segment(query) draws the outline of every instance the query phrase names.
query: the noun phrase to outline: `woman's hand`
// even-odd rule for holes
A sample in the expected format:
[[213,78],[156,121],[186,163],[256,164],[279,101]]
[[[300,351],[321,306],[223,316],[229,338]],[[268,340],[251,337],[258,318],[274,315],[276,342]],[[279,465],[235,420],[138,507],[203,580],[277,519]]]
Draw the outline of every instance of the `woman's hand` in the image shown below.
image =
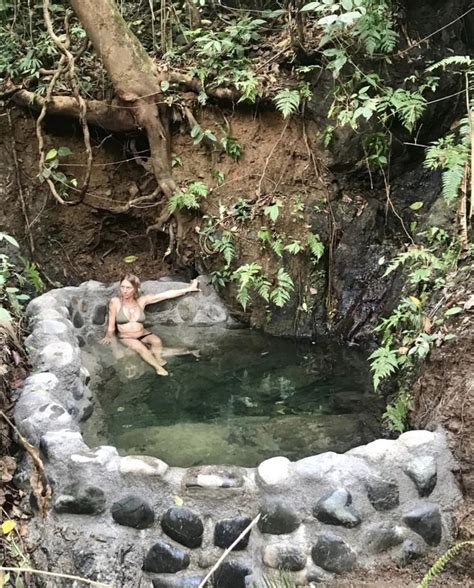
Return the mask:
[[192,280],[188,288],[188,292],[193,292],[200,291],[199,284],[197,279],[193,279],[195,280]]
[[106,345],[111,344],[112,340],[112,336],[106,335],[106,336],[98,342],[102,345]]

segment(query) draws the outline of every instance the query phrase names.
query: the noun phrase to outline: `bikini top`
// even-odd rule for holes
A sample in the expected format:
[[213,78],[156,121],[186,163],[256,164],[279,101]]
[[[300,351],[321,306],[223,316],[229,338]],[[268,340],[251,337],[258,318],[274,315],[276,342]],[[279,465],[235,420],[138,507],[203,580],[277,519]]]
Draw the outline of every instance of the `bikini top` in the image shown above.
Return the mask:
[[144,323],[145,319],[145,315],[144,311],[140,306],[140,312],[138,318],[135,320],[130,320],[126,315],[123,308],[123,305],[121,305],[116,317],[116,323],[119,324],[124,324],[132,322],[143,323]]

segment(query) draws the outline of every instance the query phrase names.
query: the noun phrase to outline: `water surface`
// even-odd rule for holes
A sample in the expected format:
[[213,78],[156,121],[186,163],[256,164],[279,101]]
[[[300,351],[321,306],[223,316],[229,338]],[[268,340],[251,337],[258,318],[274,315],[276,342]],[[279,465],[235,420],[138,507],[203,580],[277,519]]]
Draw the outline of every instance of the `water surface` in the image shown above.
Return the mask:
[[[122,454],[143,454],[159,457],[171,465],[184,467],[203,464],[229,464],[253,466],[272,456],[283,455],[293,460],[330,450],[341,452],[374,439],[379,435],[378,424],[382,407],[371,389],[369,372],[365,356],[356,350],[325,341],[313,344],[275,338],[247,330],[225,331],[213,340],[198,337],[200,358],[189,355],[168,358],[169,377],[160,377],[138,357],[118,345],[115,355],[110,348],[99,346],[86,350],[85,363],[93,362],[92,371],[102,379],[96,385],[96,406],[93,417],[85,424],[84,435],[89,444],[113,444]],[[159,332],[166,344],[176,345],[179,340],[171,327],[160,327]]]

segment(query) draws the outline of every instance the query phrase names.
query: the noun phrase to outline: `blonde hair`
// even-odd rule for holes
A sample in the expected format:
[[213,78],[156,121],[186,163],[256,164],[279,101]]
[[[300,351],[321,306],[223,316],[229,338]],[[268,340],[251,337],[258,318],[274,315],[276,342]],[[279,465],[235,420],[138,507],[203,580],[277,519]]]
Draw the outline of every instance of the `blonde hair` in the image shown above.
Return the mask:
[[140,295],[140,279],[135,275],[130,273],[126,273],[120,278],[119,285],[120,286],[125,280],[131,283],[131,284],[134,288],[134,299],[138,299]]

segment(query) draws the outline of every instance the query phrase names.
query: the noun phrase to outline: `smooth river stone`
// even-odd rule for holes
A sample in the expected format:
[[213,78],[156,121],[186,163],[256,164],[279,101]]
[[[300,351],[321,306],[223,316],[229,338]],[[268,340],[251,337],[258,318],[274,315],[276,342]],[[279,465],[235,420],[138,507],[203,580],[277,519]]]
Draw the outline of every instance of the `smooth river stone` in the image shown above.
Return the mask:
[[403,517],[403,521],[414,531],[422,537],[428,545],[435,546],[439,544],[441,540],[442,534],[441,515],[438,505],[426,503],[427,504],[422,504],[414,508]]
[[111,513],[115,522],[121,525],[141,529],[147,528],[153,524],[155,516],[153,511],[149,504],[142,498],[134,495],[129,495],[114,503],[111,508]]
[[146,456],[125,456],[120,459],[119,470],[121,474],[127,474],[151,476],[163,476],[169,468],[168,464],[158,458]]
[[352,502],[352,497],[349,491],[343,488],[339,488],[325,494],[317,503],[313,511],[314,516],[320,521],[327,524],[344,526],[349,528],[357,526],[361,523],[361,518],[357,511],[351,506]]
[[251,569],[245,565],[240,563],[231,561],[227,562],[224,561],[216,571],[213,577],[213,584],[214,588],[247,588],[247,584],[245,578],[251,574]]
[[435,459],[431,456],[421,456],[415,458],[408,463],[404,469],[404,471],[413,481],[418,491],[419,497],[425,497],[430,495],[436,485],[437,479],[437,469]]
[[363,537],[364,552],[365,551],[376,554],[387,550],[401,543],[405,540],[407,533],[406,528],[390,523],[375,523],[366,527]]
[[56,499],[54,503],[54,510],[59,513],[83,514],[92,515],[100,514],[105,510],[106,498],[102,489],[92,486],[83,486],[79,484],[75,484],[66,488]]
[[190,563],[189,555],[186,552],[163,541],[159,541],[151,547],[146,556],[144,561],[143,568],[144,571],[159,573],[175,573],[188,567]]
[[312,558],[315,564],[328,571],[338,573],[347,572],[352,570],[356,561],[356,554],[342,538],[330,533],[326,533],[319,536],[316,543],[313,547],[311,553]]
[[399,489],[397,483],[379,478],[373,478],[368,481],[366,486],[369,500],[375,510],[380,511],[390,510],[399,506]]
[[306,556],[301,549],[296,546],[288,544],[275,544],[264,547],[263,552],[263,562],[270,568],[296,572],[304,569],[306,565]]
[[258,476],[263,483],[268,486],[273,486],[281,483],[287,480],[290,475],[290,469],[291,463],[289,459],[285,457],[275,457],[264,461],[258,466],[257,470]]
[[264,505],[261,510],[261,518],[257,524],[260,531],[266,534],[289,534],[299,527],[301,520],[298,514],[291,508],[279,503],[270,504]]
[[[247,517],[238,517],[233,519],[226,519],[218,522],[215,527],[214,536],[214,544],[219,547],[224,548],[230,547],[233,543],[250,523],[252,519]],[[241,550],[246,548],[249,541],[251,529],[237,544],[232,550]]]
[[170,537],[176,541],[190,548],[201,547],[204,528],[201,519],[193,512],[187,508],[177,507],[172,507],[162,516],[161,524],[163,531]]

